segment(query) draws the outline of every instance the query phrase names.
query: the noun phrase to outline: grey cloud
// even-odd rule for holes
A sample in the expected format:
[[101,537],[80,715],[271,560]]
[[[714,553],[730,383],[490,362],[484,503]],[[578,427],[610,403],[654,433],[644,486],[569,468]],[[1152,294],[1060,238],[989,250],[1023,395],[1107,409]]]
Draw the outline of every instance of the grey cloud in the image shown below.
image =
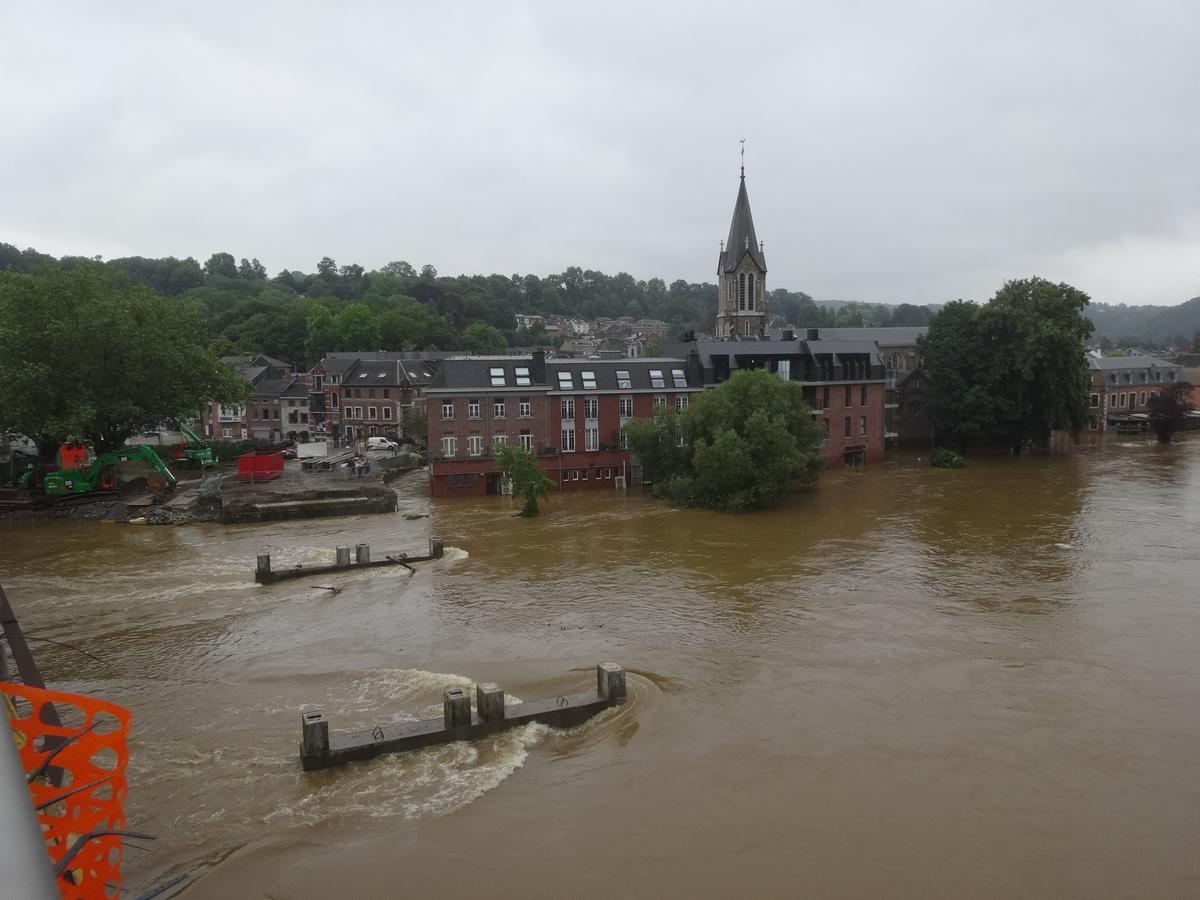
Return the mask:
[[0,13],[0,239],[54,253],[257,256],[271,268],[311,269],[322,254],[372,267],[399,258],[453,272],[552,272],[573,265],[672,279],[710,280],[736,192],[738,138],[747,138],[747,177],[757,225],[772,264],[768,282],[829,298],[924,302],[987,297],[1007,278],[1036,274],[1070,281],[1104,302],[1176,303],[1200,293],[1200,118],[1194,115],[1200,9],[1189,3],[918,3],[638,4],[271,5],[8,5]]

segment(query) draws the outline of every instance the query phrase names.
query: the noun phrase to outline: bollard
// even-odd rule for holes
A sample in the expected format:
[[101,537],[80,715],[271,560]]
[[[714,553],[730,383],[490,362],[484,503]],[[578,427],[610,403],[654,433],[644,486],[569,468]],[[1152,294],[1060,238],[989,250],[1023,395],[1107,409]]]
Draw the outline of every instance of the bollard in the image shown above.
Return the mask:
[[259,554],[257,557],[257,575],[261,579],[262,576],[269,576],[271,573],[271,567],[270,554]]
[[476,706],[479,719],[486,722],[503,722],[505,715],[505,700],[504,691],[493,683],[482,683],[476,685]]
[[350,547],[338,547],[336,550],[336,565],[339,567],[350,567]]
[[444,690],[443,696],[444,718],[444,726],[447,730],[471,725],[470,697],[463,688],[449,688]]
[[328,723],[320,709],[302,713],[302,731],[301,756],[326,755],[329,751],[329,742]]
[[443,555],[443,543],[441,539],[436,537],[431,537],[429,542],[430,546],[430,559],[440,559]]
[[600,696],[611,700],[622,699],[626,698],[626,690],[625,671],[619,666],[612,663],[597,664],[597,691]]
[[355,549],[356,553],[356,563],[366,563],[370,561],[370,549],[368,544],[357,544]]

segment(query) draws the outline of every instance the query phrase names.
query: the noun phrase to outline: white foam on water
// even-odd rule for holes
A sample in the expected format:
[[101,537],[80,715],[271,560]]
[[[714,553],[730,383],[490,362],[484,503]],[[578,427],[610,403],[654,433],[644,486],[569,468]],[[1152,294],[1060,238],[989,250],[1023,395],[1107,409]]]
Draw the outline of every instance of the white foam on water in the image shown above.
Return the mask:
[[451,546],[443,548],[443,560],[449,563],[458,562],[463,560],[469,558],[469,553],[464,549]]

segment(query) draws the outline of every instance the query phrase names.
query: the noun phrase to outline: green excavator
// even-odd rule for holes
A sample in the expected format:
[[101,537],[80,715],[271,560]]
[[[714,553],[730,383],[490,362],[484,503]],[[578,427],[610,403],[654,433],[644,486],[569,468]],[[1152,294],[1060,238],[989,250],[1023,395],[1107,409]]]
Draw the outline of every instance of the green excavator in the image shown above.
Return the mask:
[[168,486],[175,486],[177,479],[156,452],[148,444],[123,448],[107,453],[101,454],[86,468],[68,468],[46,473],[43,478],[43,488],[46,494],[52,496],[87,493],[99,490],[110,490],[116,487],[114,467],[122,461],[139,459],[154,467]]
[[207,444],[191,429],[181,420],[177,420],[176,425],[181,434],[188,440],[188,446],[183,452],[183,458],[188,461],[189,465],[203,469],[217,465],[212,448]]

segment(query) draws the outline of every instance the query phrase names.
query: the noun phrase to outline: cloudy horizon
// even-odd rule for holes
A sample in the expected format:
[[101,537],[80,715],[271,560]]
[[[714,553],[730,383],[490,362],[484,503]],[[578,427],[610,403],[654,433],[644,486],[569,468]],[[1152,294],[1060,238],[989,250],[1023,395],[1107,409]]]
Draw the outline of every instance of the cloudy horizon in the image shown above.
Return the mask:
[[574,265],[616,274],[711,282],[737,190],[740,138],[746,138],[746,175],[758,236],[765,242],[769,288],[787,287],[823,299],[926,303],[989,298],[1007,278],[1037,275],[1074,284],[1100,302],[1175,305],[1200,294],[1200,119],[1194,114],[1200,8],[1181,2],[1140,3],[1098,12],[1093,3],[985,4],[919,2],[791,5],[608,4],[592,10],[565,4],[462,4],[436,9],[367,5],[337,10],[289,4],[168,6],[133,3],[110,7],[69,4],[0,10],[0,112],[0,241],[57,255],[258,257],[269,270],[313,270],[322,255],[374,269],[399,258],[449,274],[554,273]]

